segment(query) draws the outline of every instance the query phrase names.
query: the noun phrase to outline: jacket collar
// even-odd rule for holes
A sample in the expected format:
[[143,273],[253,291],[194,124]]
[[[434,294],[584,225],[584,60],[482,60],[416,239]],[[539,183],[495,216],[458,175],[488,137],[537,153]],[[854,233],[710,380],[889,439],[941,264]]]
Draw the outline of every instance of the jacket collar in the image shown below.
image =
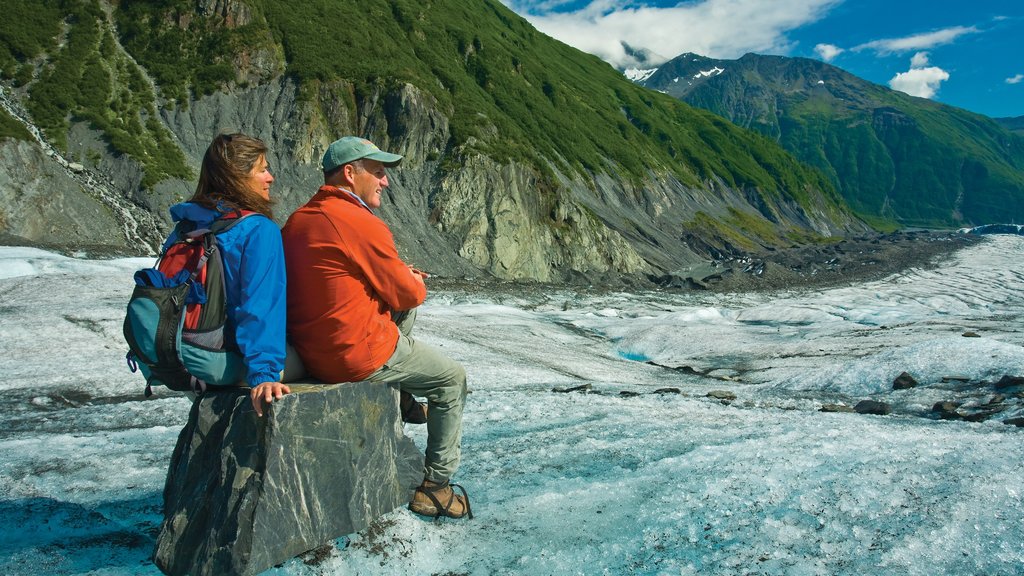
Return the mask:
[[353,192],[347,189],[331,185],[324,185],[318,190],[318,195],[331,196],[336,196],[361,206],[372,213],[373,212],[366,203]]

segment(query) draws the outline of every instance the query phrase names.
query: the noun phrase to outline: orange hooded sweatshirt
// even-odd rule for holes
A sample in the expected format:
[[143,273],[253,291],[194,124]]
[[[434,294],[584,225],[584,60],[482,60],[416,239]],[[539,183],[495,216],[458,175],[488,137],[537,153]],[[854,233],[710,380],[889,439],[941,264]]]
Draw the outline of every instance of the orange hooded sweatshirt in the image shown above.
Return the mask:
[[282,230],[288,281],[288,301],[287,320],[289,340],[296,349],[310,374],[326,382],[360,381],[385,364],[396,348],[399,332],[390,315],[391,310],[402,311],[421,305],[427,295],[424,284],[399,257],[389,227],[347,191],[331,186],[323,186],[311,200],[293,213]]

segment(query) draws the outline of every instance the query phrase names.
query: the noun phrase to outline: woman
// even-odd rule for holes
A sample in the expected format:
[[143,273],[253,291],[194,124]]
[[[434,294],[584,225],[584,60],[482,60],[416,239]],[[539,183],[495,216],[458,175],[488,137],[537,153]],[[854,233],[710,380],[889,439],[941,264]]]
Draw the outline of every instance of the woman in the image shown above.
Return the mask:
[[[286,278],[280,229],[271,219],[270,185],[274,181],[266,159],[267,147],[261,140],[241,134],[222,134],[214,138],[203,158],[196,192],[189,201],[172,206],[170,212],[173,221],[191,220],[196,229],[208,228],[214,220],[241,210],[256,212],[217,236],[223,262],[227,307],[227,328],[232,332],[247,369],[246,381],[255,412],[262,417],[264,401],[268,403],[290,392],[289,387],[281,382],[286,356]],[[167,243],[174,241],[173,232]]]

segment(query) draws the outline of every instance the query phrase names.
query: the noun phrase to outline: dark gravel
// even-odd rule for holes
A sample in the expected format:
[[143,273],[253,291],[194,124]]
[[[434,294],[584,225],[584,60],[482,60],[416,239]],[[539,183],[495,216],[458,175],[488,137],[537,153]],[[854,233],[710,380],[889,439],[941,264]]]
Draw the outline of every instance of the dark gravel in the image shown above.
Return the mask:
[[463,279],[431,277],[428,281],[428,289],[448,290],[512,297],[565,289],[592,293],[606,291],[698,291],[731,292],[773,291],[803,288],[827,288],[877,280],[909,268],[929,268],[937,266],[959,249],[984,241],[983,236],[955,232],[913,231],[845,239],[834,243],[769,250],[712,262],[693,275],[665,275],[658,277],[616,277],[582,278],[578,281],[555,285],[530,282],[505,281],[485,278]]
[[982,241],[983,236],[951,232],[921,232],[895,233],[877,236],[846,239],[833,244],[781,249],[715,263],[721,272],[701,280],[707,289],[720,292],[735,292],[803,288],[831,287],[876,280],[910,268],[931,268],[939,265],[955,251]]

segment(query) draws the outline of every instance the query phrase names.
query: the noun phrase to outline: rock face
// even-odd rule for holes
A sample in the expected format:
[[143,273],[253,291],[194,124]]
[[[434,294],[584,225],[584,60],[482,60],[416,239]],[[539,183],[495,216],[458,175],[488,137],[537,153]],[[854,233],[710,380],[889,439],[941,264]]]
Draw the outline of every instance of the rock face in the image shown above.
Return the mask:
[[[650,283],[652,278],[687,278],[717,254],[788,245],[802,238],[844,236],[869,230],[813,179],[786,182],[795,165],[783,160],[780,173],[749,179],[727,158],[718,169],[683,155],[648,164],[647,174],[631,173],[609,147],[605,160],[588,168],[562,163],[552,151],[547,160],[514,153],[518,145],[508,129],[475,112],[471,131],[458,122],[461,96],[454,103],[407,79],[383,78],[378,82],[326,77],[297,80],[296,74],[283,75],[285,48],[268,36],[266,46],[234,54],[235,79],[212,93],[159,101],[171,95],[140,67],[140,84],[153,85],[156,105],[146,115],[146,134],[166,134],[168,151],[180,156],[181,170],[169,170],[149,186],[142,183],[156,168],[142,163],[154,154],[119,154],[98,128],[72,114],[65,145],[36,136],[45,157],[30,159],[35,164],[59,163],[59,173],[32,185],[33,195],[49,190],[82,188],[112,215],[87,231],[98,237],[115,236],[128,253],[152,253],[170,229],[166,207],[191,196],[204,151],[216,133],[240,131],[265,140],[275,181],[272,192],[278,224],[311,196],[322,182],[319,160],[330,141],[347,134],[366,135],[382,148],[406,157],[390,174],[380,217],[390,225],[403,259],[439,277],[577,283],[623,280],[629,284]],[[241,0],[200,0],[192,10],[168,10],[169,24],[188,33],[204,28],[235,31],[264,17],[254,3]],[[9,193],[0,203],[17,207],[18,229],[0,219],[0,232],[33,242],[51,243],[40,230],[46,217],[33,216],[29,203]],[[0,87],[0,104],[13,117],[33,127],[25,105],[34,83],[17,88]],[[0,154],[0,181],[20,179],[24,162],[12,154]],[[111,47],[125,63],[143,53],[130,57],[113,25],[104,20],[97,25],[110,28]],[[746,142],[738,152],[754,167],[766,143]],[[708,130],[746,141],[740,134],[710,121]],[[630,115],[618,105],[624,117],[621,129],[633,134]],[[101,180],[109,194],[95,191],[88,179]],[[696,129],[673,124],[668,131]],[[654,134],[635,135],[645,142]],[[116,13],[120,8],[101,2]]]
[[109,230],[118,228],[118,222],[105,206],[86,195],[80,187],[54,163],[47,162],[44,153],[31,143],[4,139],[0,144],[0,153],[6,162],[20,166],[22,170],[0,170],[0,230],[11,236],[43,244],[101,244],[112,239],[124,247],[124,239],[110,234]]
[[[29,140],[0,138],[0,244],[31,245],[62,251],[89,251],[99,254],[138,253],[140,248],[148,250],[162,242],[164,231],[153,216],[133,203],[113,181],[122,179],[126,167],[130,172],[134,162],[105,159],[103,169],[89,169],[80,163],[71,161],[47,142],[35,125],[26,124]],[[27,115],[22,108],[0,87],[0,112],[22,119]],[[81,134],[97,139],[93,132],[79,125]],[[137,185],[142,176],[127,178]],[[117,166],[116,176],[105,168]]]
[[255,574],[341,536],[361,530],[379,516],[405,504],[422,478],[422,455],[402,430],[398,409],[397,391],[379,384],[364,382],[329,386],[291,384],[292,393],[270,406],[261,419],[255,415],[246,390],[207,393],[195,402],[172,457],[164,493],[165,517],[156,545],[153,562],[166,574],[218,575],[225,574]]

